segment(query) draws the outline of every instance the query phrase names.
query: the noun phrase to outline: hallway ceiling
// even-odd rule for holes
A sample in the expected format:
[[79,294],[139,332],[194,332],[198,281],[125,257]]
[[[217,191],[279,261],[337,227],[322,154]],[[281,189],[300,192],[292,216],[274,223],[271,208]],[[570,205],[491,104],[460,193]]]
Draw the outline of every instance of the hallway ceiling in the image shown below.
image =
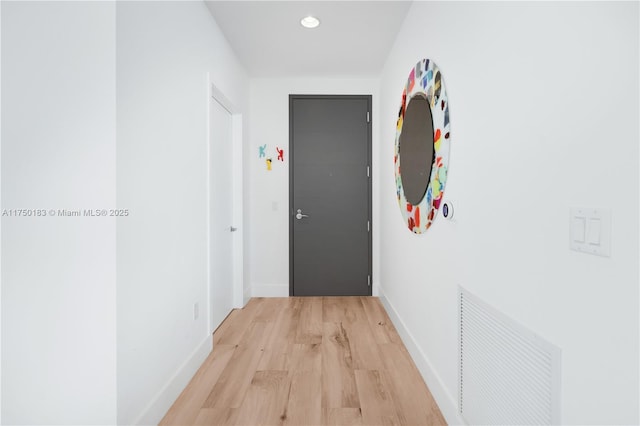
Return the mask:
[[[232,47],[252,77],[348,76],[356,75],[377,75],[381,70],[411,3],[410,1],[205,1],[208,7]],[[310,14],[320,19],[320,27],[313,29],[306,29],[300,25],[300,19]]]

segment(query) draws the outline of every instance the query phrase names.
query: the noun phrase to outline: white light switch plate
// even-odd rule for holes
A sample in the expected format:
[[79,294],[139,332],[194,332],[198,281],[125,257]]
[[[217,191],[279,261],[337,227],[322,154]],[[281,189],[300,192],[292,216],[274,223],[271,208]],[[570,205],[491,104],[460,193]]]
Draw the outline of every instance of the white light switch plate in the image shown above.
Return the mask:
[[609,257],[611,248],[611,214],[610,209],[601,209],[574,207],[570,209],[570,248],[575,251],[592,254],[600,256]]

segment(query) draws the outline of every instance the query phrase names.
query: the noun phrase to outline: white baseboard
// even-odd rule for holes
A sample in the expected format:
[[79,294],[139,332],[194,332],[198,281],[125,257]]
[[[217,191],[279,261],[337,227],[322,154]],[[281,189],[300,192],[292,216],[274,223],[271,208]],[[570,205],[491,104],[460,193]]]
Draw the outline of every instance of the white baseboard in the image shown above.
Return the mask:
[[410,354],[440,409],[445,419],[449,425],[466,425],[459,413],[457,405],[457,399],[452,396],[435,370],[429,360],[420,347],[397,311],[385,296],[382,288],[378,286],[379,297],[404,344]]
[[289,297],[289,284],[257,284],[253,283],[251,287],[251,297]]
[[157,394],[133,423],[136,425],[157,425],[162,419],[203,363],[212,350],[213,346],[212,337],[208,335],[198,346],[189,357],[178,369]]

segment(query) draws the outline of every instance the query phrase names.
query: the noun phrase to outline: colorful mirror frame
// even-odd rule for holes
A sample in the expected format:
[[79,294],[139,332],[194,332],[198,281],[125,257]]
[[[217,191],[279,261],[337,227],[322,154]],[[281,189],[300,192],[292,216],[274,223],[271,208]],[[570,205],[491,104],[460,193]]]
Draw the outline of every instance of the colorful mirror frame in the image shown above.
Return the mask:
[[[450,131],[448,99],[441,73],[435,63],[428,59],[422,59],[411,71],[403,91],[396,130],[394,166],[398,201],[402,215],[409,229],[416,234],[423,234],[432,224],[442,201],[448,170],[450,144]],[[425,97],[429,103],[433,122],[433,129],[434,157],[432,165],[430,178],[425,195],[417,205],[413,205],[406,200],[401,177],[400,138],[402,133],[404,116],[409,102],[415,96],[420,94]]]

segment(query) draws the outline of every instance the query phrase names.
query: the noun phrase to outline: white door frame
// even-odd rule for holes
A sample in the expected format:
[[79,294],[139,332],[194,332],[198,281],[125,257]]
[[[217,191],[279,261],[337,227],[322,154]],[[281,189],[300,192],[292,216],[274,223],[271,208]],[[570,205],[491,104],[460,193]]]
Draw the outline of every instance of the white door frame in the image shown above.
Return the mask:
[[[243,304],[243,192],[243,137],[242,133],[243,119],[241,111],[211,80],[209,73],[207,73],[207,146],[207,286],[207,306],[208,318],[207,327],[210,328],[212,319],[211,292],[212,279],[211,274],[211,255],[210,251],[211,223],[210,200],[211,202],[210,179],[212,166],[210,149],[211,125],[210,121],[211,107],[211,102],[217,102],[232,115],[232,148],[230,153],[232,176],[232,219],[233,225],[237,230],[233,232],[232,249],[233,264],[232,269],[233,278],[232,301],[234,308],[242,308]],[[210,335],[215,330],[209,330]]]

